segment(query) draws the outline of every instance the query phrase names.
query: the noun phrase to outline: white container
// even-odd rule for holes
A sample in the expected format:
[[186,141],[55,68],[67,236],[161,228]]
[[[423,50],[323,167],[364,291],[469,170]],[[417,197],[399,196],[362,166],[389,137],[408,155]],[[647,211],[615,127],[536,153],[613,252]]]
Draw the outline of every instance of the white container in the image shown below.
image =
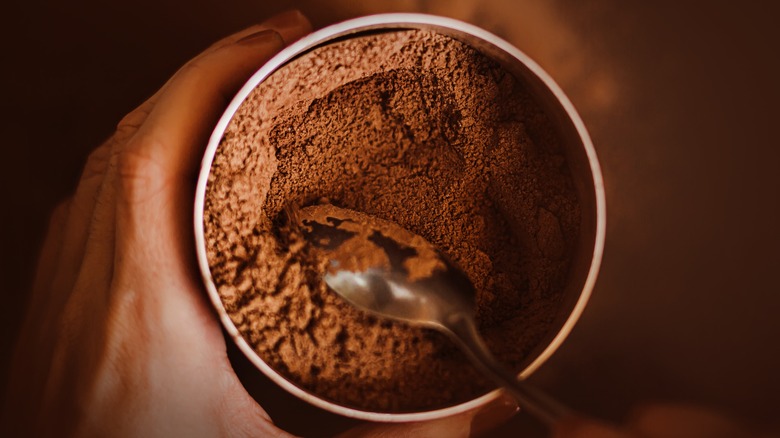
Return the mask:
[[525,54],[507,42],[482,29],[454,19],[422,14],[380,14],[353,19],[324,28],[305,37],[286,48],[271,59],[255,73],[232,100],[214,130],[204,155],[196,192],[194,222],[197,257],[206,288],[225,328],[240,349],[259,370],[290,393],[318,407],[337,414],[359,419],[384,422],[400,422],[429,420],[449,416],[485,405],[500,394],[497,390],[464,403],[441,409],[410,413],[379,413],[342,406],[300,388],[278,373],[262,360],[243,338],[229,317],[219,296],[209,269],[204,233],[203,213],[207,182],[213,159],[226,128],[240,106],[255,87],[293,58],[311,49],[328,44],[336,39],[347,38],[379,29],[386,30],[422,29],[439,33],[465,43],[498,62],[524,84],[555,126],[570,169],[580,203],[581,213],[580,233],[572,263],[559,318],[554,327],[556,331],[532,354],[530,364],[518,375],[524,379],[541,366],[557,349],[568,335],[584,309],[595,283],[603,253],[606,223],[605,197],[601,172],[594,148],[584,124],[568,98],[550,76]]

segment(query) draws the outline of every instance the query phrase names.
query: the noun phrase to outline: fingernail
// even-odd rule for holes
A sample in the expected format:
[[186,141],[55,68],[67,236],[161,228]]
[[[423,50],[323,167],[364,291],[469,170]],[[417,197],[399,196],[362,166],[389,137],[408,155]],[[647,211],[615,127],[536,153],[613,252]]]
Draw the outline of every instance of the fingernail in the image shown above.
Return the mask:
[[279,33],[272,29],[266,29],[248,35],[236,41],[236,43],[241,44],[250,44],[265,43],[276,42],[279,44],[284,44],[283,40]]
[[263,23],[265,25],[274,28],[287,28],[300,25],[302,23],[306,20],[304,15],[298,10],[289,10],[276,15],[270,18]]
[[515,401],[506,395],[502,395],[496,400],[490,403],[481,410],[476,413],[471,422],[471,431],[470,436],[475,437],[485,433],[497,427],[505,422],[515,415],[519,410],[518,406]]

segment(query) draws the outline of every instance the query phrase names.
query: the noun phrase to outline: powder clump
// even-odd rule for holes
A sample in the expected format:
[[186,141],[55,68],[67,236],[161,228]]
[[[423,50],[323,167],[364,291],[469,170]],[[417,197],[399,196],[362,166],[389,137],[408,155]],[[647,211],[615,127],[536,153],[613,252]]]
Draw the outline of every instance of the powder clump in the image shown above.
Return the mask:
[[398,224],[436,246],[464,270],[476,287],[479,328],[496,357],[518,371],[528,356],[547,334],[557,313],[579,229],[579,207],[571,177],[551,123],[521,83],[497,64],[466,45],[437,33],[413,30],[376,34],[343,40],[313,50],[288,63],[255,88],[236,113],[226,131],[213,162],[207,188],[204,219],[209,264],[217,289],[234,324],[260,357],[291,382],[326,399],[359,409],[383,412],[409,412],[439,408],[470,400],[492,388],[447,338],[432,331],[381,320],[361,312],[327,289],[321,278],[328,264],[298,233],[291,232],[285,211],[291,205],[304,206],[326,202]]

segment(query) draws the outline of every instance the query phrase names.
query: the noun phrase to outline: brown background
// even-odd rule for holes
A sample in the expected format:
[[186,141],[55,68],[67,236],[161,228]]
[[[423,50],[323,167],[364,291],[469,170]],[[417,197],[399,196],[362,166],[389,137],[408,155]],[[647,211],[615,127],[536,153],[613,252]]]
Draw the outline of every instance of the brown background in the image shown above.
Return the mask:
[[[718,408],[751,422],[772,425],[780,402],[780,351],[780,289],[777,278],[780,268],[780,146],[778,138],[780,85],[778,8],[767,1],[736,7],[730,2],[648,2],[616,0],[551,1],[465,0],[355,2],[344,0],[265,3],[251,0],[167,2],[140,0],[130,3],[83,0],[44,3],[13,0],[4,7],[2,82],[2,131],[0,241],[4,298],[1,307],[0,372],[6,373],[8,352],[12,345],[48,214],[55,202],[72,191],[87,153],[111,132],[116,122],[166,80],[177,67],[216,39],[293,5],[308,13],[317,27],[351,16],[384,11],[424,11],[465,19],[505,37],[537,60],[568,92],[591,131],[605,173],[608,207],[607,248],[601,275],[589,307],[570,338],[533,380],[578,409],[617,420],[637,403],[655,400],[691,401]],[[344,422],[303,406],[272,387],[257,396],[280,423],[299,433],[338,429]],[[333,427],[308,429],[290,415],[314,415]],[[503,429],[506,434],[540,429],[522,416]],[[247,385],[263,384],[263,379],[247,371]]]

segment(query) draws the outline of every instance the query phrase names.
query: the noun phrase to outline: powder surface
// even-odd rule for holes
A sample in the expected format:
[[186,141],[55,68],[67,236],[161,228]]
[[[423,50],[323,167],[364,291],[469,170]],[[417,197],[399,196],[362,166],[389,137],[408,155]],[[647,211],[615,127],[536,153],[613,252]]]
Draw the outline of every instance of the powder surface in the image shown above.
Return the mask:
[[473,398],[493,389],[448,339],[435,332],[375,318],[352,307],[325,286],[321,278],[328,262],[296,233],[291,233],[285,212],[289,205],[306,206],[324,201],[392,222],[436,245],[467,273],[477,290],[477,321],[489,347],[501,361],[519,372],[529,354],[548,333],[559,308],[580,221],[578,201],[553,126],[519,81],[492,61],[462,43],[436,33],[409,30],[350,38],[316,49],[288,63],[259,85],[243,103],[225,132],[209,175],[204,216],[209,263],[218,291],[235,326],[263,360],[297,386],[342,405],[380,412],[412,412],[450,406]]

